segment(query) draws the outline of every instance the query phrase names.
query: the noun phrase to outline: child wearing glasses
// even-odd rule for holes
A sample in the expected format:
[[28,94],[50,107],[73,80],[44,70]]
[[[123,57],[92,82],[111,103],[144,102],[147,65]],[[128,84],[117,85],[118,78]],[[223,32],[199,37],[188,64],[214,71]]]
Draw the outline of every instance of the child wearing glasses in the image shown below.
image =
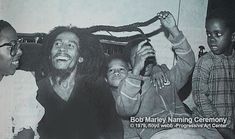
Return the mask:
[[36,94],[37,88],[33,74],[22,71],[15,71],[19,65],[19,60],[22,53],[19,47],[20,46],[15,29],[7,22],[3,20],[0,20],[0,91],[0,112],[1,110],[0,119],[0,138],[5,139],[28,139],[39,138],[36,131],[37,127],[37,124],[42,117],[44,113],[44,109],[36,100]]

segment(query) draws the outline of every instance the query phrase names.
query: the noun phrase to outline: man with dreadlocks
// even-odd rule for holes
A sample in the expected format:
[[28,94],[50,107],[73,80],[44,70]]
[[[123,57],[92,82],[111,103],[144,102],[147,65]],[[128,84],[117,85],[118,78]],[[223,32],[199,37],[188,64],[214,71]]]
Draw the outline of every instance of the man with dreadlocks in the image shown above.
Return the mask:
[[106,139],[115,138],[119,139],[123,137],[121,121],[118,118],[115,109],[114,101],[112,95],[109,91],[102,76],[102,70],[104,59],[104,54],[99,42],[99,41],[89,34],[75,27],[68,27],[60,26],[51,31],[48,35],[44,43],[46,57],[47,65],[49,65],[48,77],[42,80],[38,83],[39,89],[37,99],[45,109],[45,114],[43,118],[39,123],[38,129],[41,139]]

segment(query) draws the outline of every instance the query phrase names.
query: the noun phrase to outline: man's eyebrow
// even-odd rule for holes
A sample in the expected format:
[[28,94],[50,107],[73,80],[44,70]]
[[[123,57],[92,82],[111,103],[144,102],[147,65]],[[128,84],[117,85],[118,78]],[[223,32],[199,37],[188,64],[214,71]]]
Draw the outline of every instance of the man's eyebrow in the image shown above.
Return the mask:
[[[68,40],[68,42],[73,43],[77,45],[78,45],[78,42],[72,40]],[[62,43],[62,39],[55,39],[55,43],[57,41],[61,41]]]
[[78,46],[79,45],[78,42],[69,40],[70,43],[73,43]]
[[62,39],[55,39],[55,41],[62,41]]
[[74,43],[77,45],[78,45],[78,42],[74,41],[68,41]]

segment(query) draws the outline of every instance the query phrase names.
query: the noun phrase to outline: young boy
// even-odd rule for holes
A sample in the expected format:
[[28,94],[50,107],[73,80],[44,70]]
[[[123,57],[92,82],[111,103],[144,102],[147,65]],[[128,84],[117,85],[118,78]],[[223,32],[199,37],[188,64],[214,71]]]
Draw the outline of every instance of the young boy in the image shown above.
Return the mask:
[[234,134],[235,106],[235,53],[233,49],[233,45],[235,40],[235,25],[234,18],[232,12],[227,9],[217,9],[206,17],[206,22],[207,42],[209,47],[211,51],[206,54],[199,59],[194,70],[193,76],[193,80],[192,88],[193,98],[196,105],[194,112],[204,117],[223,117],[228,119],[227,128],[218,128],[218,131],[226,138],[233,139],[235,138]]
[[[120,54],[116,55],[114,55],[107,57],[107,62],[106,79],[107,83],[108,83],[111,90],[112,94],[115,99],[116,100],[118,96],[118,87],[120,82],[127,76],[129,69],[129,64],[128,60],[125,59],[124,55]],[[124,132],[124,139],[128,137],[129,135],[127,134],[131,134],[131,130],[130,132],[129,127],[127,120],[123,119],[122,120]]]
[[[106,78],[107,82],[109,85],[112,92],[112,94],[115,99],[116,100],[118,96],[118,89],[120,82],[124,79],[125,79],[128,74],[128,72],[130,69],[130,63],[128,59],[122,54],[116,54],[109,56],[107,59],[107,67]],[[160,67],[159,65],[155,65],[155,69],[154,71],[155,73],[153,78],[156,80],[156,86],[160,87],[164,87],[164,82],[167,82],[168,80],[164,73],[166,71],[168,71],[167,67],[164,65]],[[124,131],[124,139],[128,138],[136,133],[129,127],[129,120],[123,118],[122,120]]]
[[109,85],[113,95],[116,99],[118,92],[118,87],[120,82],[127,76],[129,69],[129,64],[128,60],[125,59],[124,55],[120,54],[116,55],[113,55],[108,57],[107,60],[107,69],[106,76],[107,82]]
[[[190,46],[183,35],[179,30],[171,13],[169,12],[160,12],[159,15],[162,26],[168,30],[170,34],[168,39],[172,42],[173,48],[177,56],[178,63],[170,70],[166,74],[170,81],[170,84],[161,89],[156,89],[150,79],[150,75],[152,71],[153,63],[145,64],[147,58],[155,56],[155,50],[150,46],[142,46],[139,42],[128,45],[126,52],[131,62],[132,70],[128,72],[127,77],[123,80],[121,82],[118,89],[118,93],[116,99],[116,107],[117,111],[121,116],[126,118],[135,117],[151,117],[155,118],[180,117],[188,117],[188,115],[185,111],[182,103],[177,95],[177,91],[185,84],[189,76],[192,72],[195,63],[194,54],[191,49]],[[168,137],[168,135],[164,136],[155,135],[160,131],[165,129],[163,128],[140,128],[136,127],[131,129],[136,134],[132,134],[127,138],[140,138],[147,139],[151,138]],[[182,133],[181,135],[186,138],[190,136],[196,136],[197,139],[199,138],[198,134],[192,130],[186,130],[181,129],[180,131],[187,131]],[[186,136],[186,132],[190,133]]]

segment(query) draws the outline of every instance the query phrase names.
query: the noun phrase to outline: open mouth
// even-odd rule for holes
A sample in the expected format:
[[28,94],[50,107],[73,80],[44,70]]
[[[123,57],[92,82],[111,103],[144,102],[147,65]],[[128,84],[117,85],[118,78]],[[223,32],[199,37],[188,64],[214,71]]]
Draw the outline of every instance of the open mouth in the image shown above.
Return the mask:
[[19,64],[19,60],[15,60],[11,62],[13,66],[14,64],[17,68]]
[[58,61],[63,61],[64,62],[69,60],[71,58],[67,56],[57,56],[56,59]]
[[210,48],[212,50],[217,50],[218,48],[219,47],[215,45],[211,45]]

